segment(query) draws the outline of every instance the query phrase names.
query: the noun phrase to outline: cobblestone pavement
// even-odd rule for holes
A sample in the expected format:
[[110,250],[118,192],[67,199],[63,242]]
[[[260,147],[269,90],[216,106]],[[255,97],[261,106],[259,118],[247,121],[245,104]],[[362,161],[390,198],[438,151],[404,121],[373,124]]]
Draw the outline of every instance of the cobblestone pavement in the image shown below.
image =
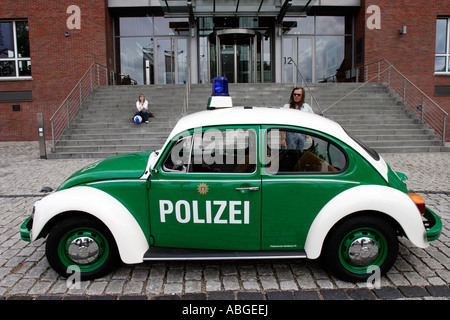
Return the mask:
[[350,283],[341,281],[328,274],[317,261],[305,260],[275,260],[249,261],[144,263],[140,265],[122,266],[106,277],[92,281],[82,282],[79,287],[68,287],[66,280],[58,276],[50,267],[44,255],[45,239],[30,244],[21,240],[18,231],[19,226],[29,214],[34,202],[44,196],[43,187],[55,188],[74,171],[94,161],[96,159],[56,160],[39,160],[38,142],[0,142],[0,299],[192,299],[277,300],[312,299],[325,300],[340,299],[386,300],[399,299],[450,299],[450,184],[450,153],[410,154],[384,154],[384,158],[394,170],[404,172],[409,178],[408,187],[423,196],[427,204],[440,215],[443,221],[443,235],[426,250],[416,248],[407,240],[401,239],[399,258],[391,270],[382,280],[380,288],[370,288],[364,283]]

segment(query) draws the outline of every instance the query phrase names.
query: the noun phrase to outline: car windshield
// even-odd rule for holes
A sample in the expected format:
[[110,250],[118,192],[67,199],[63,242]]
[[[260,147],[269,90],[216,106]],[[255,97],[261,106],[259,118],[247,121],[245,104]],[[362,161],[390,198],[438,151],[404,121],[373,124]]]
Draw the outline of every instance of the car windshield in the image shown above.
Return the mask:
[[380,156],[379,155],[375,150],[368,146],[363,142],[357,138],[355,137],[344,129],[344,130],[348,135],[350,137],[364,149],[373,159],[377,161],[380,160]]

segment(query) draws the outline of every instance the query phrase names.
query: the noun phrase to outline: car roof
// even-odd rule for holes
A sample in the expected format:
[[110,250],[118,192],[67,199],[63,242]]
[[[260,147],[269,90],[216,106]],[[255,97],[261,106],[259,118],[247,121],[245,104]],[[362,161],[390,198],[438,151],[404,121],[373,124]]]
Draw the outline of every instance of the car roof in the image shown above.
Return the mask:
[[378,160],[375,159],[353,139],[348,135],[341,125],[325,117],[311,113],[287,108],[251,107],[231,107],[219,109],[202,111],[187,115],[180,119],[171,132],[162,150],[166,148],[170,141],[179,135],[189,130],[204,127],[228,125],[283,125],[307,128],[330,135],[340,140],[348,145],[362,156],[388,181],[388,169],[386,164],[382,158]]
[[341,126],[337,123],[327,118],[310,113],[287,108],[250,107],[232,107],[219,109],[202,111],[188,115],[180,119],[172,131],[169,138],[172,138],[184,131],[195,128],[223,125],[290,125],[313,129],[318,131],[327,133],[338,138],[342,136],[347,135]]

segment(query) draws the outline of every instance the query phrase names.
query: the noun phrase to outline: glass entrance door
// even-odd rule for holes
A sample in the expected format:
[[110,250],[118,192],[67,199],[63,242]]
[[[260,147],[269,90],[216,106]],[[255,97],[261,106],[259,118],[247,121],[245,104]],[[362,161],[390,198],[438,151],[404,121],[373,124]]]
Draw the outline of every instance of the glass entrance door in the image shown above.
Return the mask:
[[154,59],[156,62],[155,66],[156,80],[156,84],[166,84],[185,83],[187,78],[187,39],[183,38],[178,38],[171,37],[167,38],[156,38],[156,48],[155,53],[156,57]]
[[261,55],[260,34],[253,30],[245,29],[226,29],[213,33],[209,36],[211,61],[211,79],[217,76],[222,76],[227,77],[228,81],[232,83],[250,83],[257,82],[261,77],[257,75],[257,71],[261,72]]
[[313,67],[315,65],[314,44],[312,37],[287,37],[283,39],[283,82],[301,83],[303,81],[309,82],[307,83],[315,82],[315,71]]
[[297,62],[299,71],[297,71],[297,82],[301,82],[303,75],[303,80],[309,83],[313,82],[313,43],[312,38],[298,37],[297,58]]

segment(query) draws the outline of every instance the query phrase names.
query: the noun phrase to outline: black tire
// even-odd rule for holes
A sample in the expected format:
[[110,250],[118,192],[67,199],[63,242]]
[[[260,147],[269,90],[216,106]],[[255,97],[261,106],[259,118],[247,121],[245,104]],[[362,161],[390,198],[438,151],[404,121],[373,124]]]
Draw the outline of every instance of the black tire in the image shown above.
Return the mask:
[[[119,261],[119,256],[116,244],[112,235],[108,229],[100,221],[87,217],[77,217],[65,219],[59,222],[51,229],[46,242],[46,257],[51,267],[60,275],[67,278],[79,271],[81,281],[96,279],[105,275],[112,271]],[[69,249],[72,254],[69,253]]]
[[368,280],[374,272],[378,273],[381,278],[395,263],[398,252],[398,242],[397,233],[395,227],[386,220],[378,216],[367,214],[357,215],[346,219],[333,228],[328,235],[325,241],[321,257],[326,269],[330,271],[337,277],[345,281],[354,282],[363,282]]

